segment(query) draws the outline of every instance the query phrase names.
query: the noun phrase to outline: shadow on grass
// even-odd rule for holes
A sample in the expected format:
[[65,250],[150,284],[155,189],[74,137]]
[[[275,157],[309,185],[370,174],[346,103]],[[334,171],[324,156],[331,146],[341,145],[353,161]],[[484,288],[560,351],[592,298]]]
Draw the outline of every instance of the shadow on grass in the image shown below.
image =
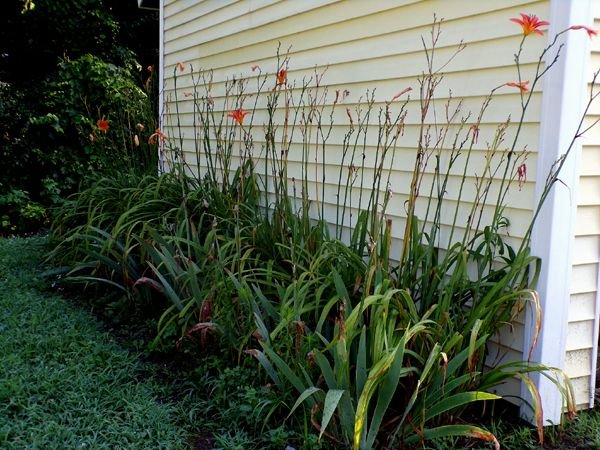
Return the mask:
[[166,448],[171,449],[186,448],[189,435],[178,423],[181,412],[175,404],[159,401],[169,398],[169,386],[138,375],[144,369],[138,358],[115,344],[109,336],[101,332],[94,319],[59,296],[43,292],[44,284],[37,268],[44,251],[45,240],[41,238],[0,239],[0,448],[125,448],[129,449]]

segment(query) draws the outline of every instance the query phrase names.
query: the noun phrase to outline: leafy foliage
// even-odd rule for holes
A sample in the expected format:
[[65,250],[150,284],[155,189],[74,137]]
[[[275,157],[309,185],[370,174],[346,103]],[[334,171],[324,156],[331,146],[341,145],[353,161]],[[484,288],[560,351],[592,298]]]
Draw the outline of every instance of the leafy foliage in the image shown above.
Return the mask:
[[[128,70],[106,63],[93,55],[84,55],[76,60],[64,60],[59,65],[57,75],[47,85],[42,103],[45,110],[49,112],[42,116],[32,118],[32,134],[37,145],[32,151],[41,159],[44,173],[56,183],[63,194],[71,193],[86,177],[95,172],[103,173],[120,168],[141,169],[155,167],[153,154],[156,149],[147,143],[155,123],[147,96],[136,84]],[[108,130],[101,130],[98,125],[98,120],[108,120]]]
[[[40,0],[35,2],[35,6],[24,9],[21,0],[9,0],[4,7],[4,20],[0,35],[0,156],[12,164],[4,164],[0,170],[0,196],[7,196],[12,191],[24,191],[32,202],[30,209],[39,203],[44,208],[53,207],[96,173],[120,167],[155,168],[156,150],[146,142],[156,128],[155,81],[136,61],[136,55],[127,47],[132,44],[142,57],[145,65],[154,66],[157,50],[143,51],[142,41],[131,36],[132,30],[152,30],[157,26],[156,15],[141,13],[134,2],[118,2],[114,4],[100,0],[82,0],[63,2]],[[3,232],[22,232],[34,225],[30,217],[20,217],[20,208],[12,208],[10,212],[10,227],[4,226]],[[98,133],[97,120],[104,118],[109,120],[108,133]],[[118,20],[129,20],[128,30],[123,31]],[[145,126],[144,132],[135,126],[139,123]]]
[[[475,178],[474,198],[463,193],[481,123],[498,87],[492,89],[478,113],[459,120],[462,105],[448,102],[442,123],[431,109],[442,75],[434,69],[433,57],[440,26],[435,23],[427,53],[428,69],[420,76],[419,130],[409,195],[403,205],[407,214],[401,242],[394,242],[387,208],[392,204],[390,182],[395,153],[403,132],[409,101],[384,103],[377,115],[372,92],[355,110],[343,139],[341,164],[333,181],[326,179],[327,149],[340,94],[329,100],[319,76],[293,86],[286,84],[287,59],[278,59],[277,72],[227,81],[216,104],[211,71],[189,72],[195,90],[184,97],[193,97],[194,147],[185,156],[183,132],[179,121],[178,68],[174,68],[174,136],[169,137],[170,150],[160,162],[171,174],[145,178],[135,186],[109,178],[74,196],[60,214],[53,231],[58,243],[53,255],[67,265],[67,280],[88,285],[101,283],[121,291],[133,301],[157,306],[156,294],[162,299],[155,347],[167,341],[241,367],[252,357],[264,368],[281,400],[255,404],[255,408],[270,409],[263,422],[268,426],[275,414],[287,414],[287,422],[337,448],[362,449],[423,446],[430,440],[476,439],[498,448],[496,435],[469,421],[499,397],[489,391],[511,379],[519,379],[530,389],[540,440],[543,445],[540,398],[527,374],[536,371],[549,378],[561,392],[568,414],[574,413],[573,389],[565,375],[558,370],[524,361],[491,361],[488,344],[529,305],[539,314],[539,302],[534,289],[540,262],[529,254],[530,225],[517,247],[508,243],[506,203],[527,153],[519,150],[520,125],[504,149],[508,121],[499,125],[489,140],[483,175]],[[225,449],[251,445],[247,432],[257,424],[245,422],[237,431],[214,437]],[[365,145],[376,128],[374,167],[366,166]],[[267,121],[261,127],[253,122],[260,98],[266,106]],[[547,178],[544,195],[552,188],[568,150]],[[447,198],[451,173],[462,174],[452,201]],[[327,183],[333,184],[332,209],[326,210]],[[521,122],[532,97],[521,97]],[[542,70],[542,54],[533,86],[551,66]],[[399,245],[398,262],[392,261],[392,245]],[[300,173],[298,179],[289,175],[292,162]],[[468,214],[460,220],[457,205],[466,207]],[[450,150],[444,141],[449,133],[455,133]],[[300,134],[302,146],[295,146],[294,131]],[[193,159],[203,175],[187,165]],[[299,149],[294,161],[288,159],[293,148]],[[313,132],[320,137],[315,146],[310,139]],[[265,143],[257,156],[255,142]],[[274,117],[285,118],[279,127]],[[246,111],[241,104],[255,103]],[[324,176],[316,181],[313,172]]]

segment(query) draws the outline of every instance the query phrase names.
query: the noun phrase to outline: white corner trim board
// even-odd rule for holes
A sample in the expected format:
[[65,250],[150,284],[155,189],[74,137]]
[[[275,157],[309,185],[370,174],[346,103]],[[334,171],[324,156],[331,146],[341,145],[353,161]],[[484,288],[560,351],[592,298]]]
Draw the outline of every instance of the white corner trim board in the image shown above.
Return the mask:
[[591,368],[589,400],[589,408],[594,408],[597,369],[598,349],[598,344],[600,329],[599,331],[600,313],[600,261],[598,265],[597,281],[595,303],[594,313],[593,338],[593,345],[591,359]]
[[[537,345],[532,355],[532,361],[564,370],[569,309],[573,234],[577,202],[578,169],[582,143],[577,141],[560,174],[561,183],[555,185],[540,213],[532,235],[531,252],[542,259],[542,268],[537,287],[540,296],[542,311],[542,325]],[[536,199],[540,197],[546,176],[552,165],[567,149],[576,131],[587,90],[587,72],[590,48],[587,33],[569,32],[564,35],[564,44],[559,62],[548,72],[543,83],[542,104],[537,168]],[[552,39],[556,33],[572,25],[579,24],[590,25],[592,0],[551,0],[549,18],[542,18],[550,22],[547,38]],[[542,401],[544,424],[559,423],[562,415],[563,399],[553,383],[539,374],[533,374],[532,378],[538,387]],[[524,356],[528,355],[536,322],[530,310],[526,316],[524,347]],[[526,406],[521,406],[521,412],[524,417],[531,418],[531,413]],[[529,397],[526,386],[522,386],[521,394],[525,398]],[[552,60],[554,52],[547,56]]]
[[[164,130],[164,90],[165,86],[164,81],[164,42],[165,38],[164,33],[164,0],[159,0],[159,56],[158,79],[158,103],[158,126],[161,131]],[[164,170],[162,157],[164,150],[164,143],[160,138],[158,141],[158,170],[160,174]]]

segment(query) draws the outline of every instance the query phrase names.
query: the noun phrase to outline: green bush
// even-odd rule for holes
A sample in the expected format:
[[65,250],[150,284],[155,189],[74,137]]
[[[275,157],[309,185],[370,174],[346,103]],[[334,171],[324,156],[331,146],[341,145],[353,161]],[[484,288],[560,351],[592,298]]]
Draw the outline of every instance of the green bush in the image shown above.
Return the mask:
[[54,182],[55,188],[63,195],[73,192],[79,184],[108,171],[126,168],[147,168],[153,165],[155,158],[151,155],[154,151],[147,142],[149,135],[154,132],[155,124],[148,96],[136,84],[132,74],[129,70],[107,63],[92,55],[85,55],[75,60],[64,59],[59,65],[57,75],[47,83],[42,104],[47,112],[31,119],[31,132],[34,145],[32,151],[41,159],[46,177]]
[[10,235],[18,231],[25,232],[37,230],[41,226],[46,225],[48,220],[46,208],[40,204],[31,200],[27,192],[19,189],[11,189],[6,193],[0,193],[0,236],[5,235]]
[[29,174],[37,171],[37,163],[36,156],[33,152],[29,151],[28,132],[30,125],[29,120],[32,113],[24,93],[10,84],[0,82],[0,158],[6,163],[0,164],[0,194],[6,194],[12,188],[21,188],[28,191],[35,186],[31,180],[35,177]]

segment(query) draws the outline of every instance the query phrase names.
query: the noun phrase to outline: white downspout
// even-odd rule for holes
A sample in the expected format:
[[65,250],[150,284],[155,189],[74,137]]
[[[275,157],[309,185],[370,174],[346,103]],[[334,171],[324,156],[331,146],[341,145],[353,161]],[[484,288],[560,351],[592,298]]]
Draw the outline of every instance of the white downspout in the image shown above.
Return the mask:
[[[165,87],[164,74],[164,0],[159,0],[159,51],[158,84],[158,96],[159,94],[158,103],[158,125],[160,130],[164,132],[164,91]],[[159,138],[158,153],[158,170],[159,174],[164,172],[164,142]]]

